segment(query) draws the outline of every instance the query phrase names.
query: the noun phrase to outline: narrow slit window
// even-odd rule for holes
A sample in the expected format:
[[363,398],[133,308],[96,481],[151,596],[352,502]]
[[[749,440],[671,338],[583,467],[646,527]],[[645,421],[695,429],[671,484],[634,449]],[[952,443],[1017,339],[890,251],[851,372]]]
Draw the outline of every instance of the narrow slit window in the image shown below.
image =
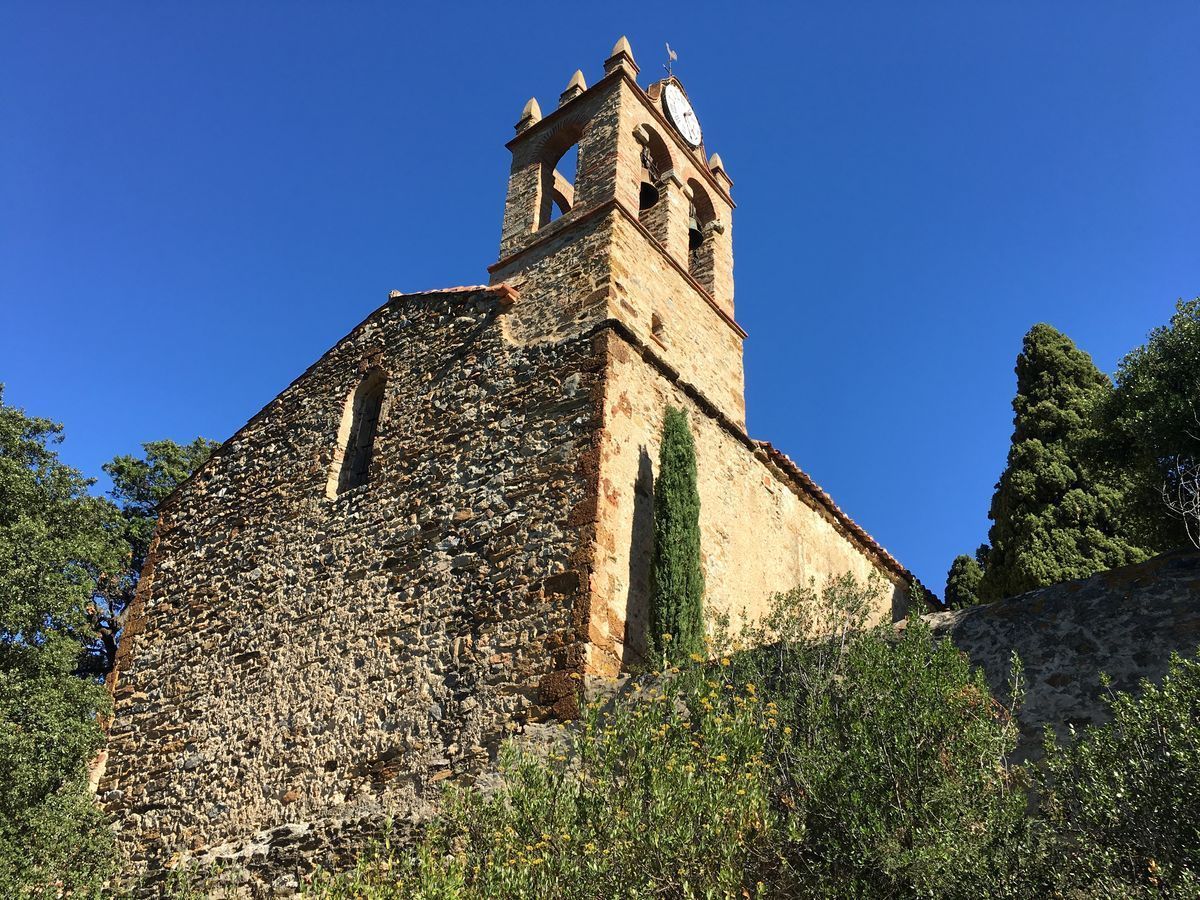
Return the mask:
[[653,337],[661,343],[665,342],[666,333],[664,324],[662,318],[655,312],[651,317],[651,332]]
[[[339,450],[335,460],[337,473],[335,490],[328,493],[337,495],[367,483],[369,476],[384,395],[386,380],[382,372],[371,372],[363,379],[347,402],[343,415],[342,426],[339,430]],[[330,488],[334,487],[334,479],[330,478]]]

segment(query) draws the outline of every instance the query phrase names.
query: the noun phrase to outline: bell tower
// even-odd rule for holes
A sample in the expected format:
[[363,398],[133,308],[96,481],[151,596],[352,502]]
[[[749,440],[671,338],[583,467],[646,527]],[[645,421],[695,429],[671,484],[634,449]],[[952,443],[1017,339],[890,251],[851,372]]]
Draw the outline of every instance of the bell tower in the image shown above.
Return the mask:
[[[489,267],[492,284],[507,283],[519,291],[521,300],[509,315],[517,337],[525,341],[558,340],[616,319],[731,420],[744,426],[743,331],[734,319],[731,181],[718,154],[707,155],[702,129],[681,82],[672,75],[643,89],[636,81],[639,70],[628,41],[622,36],[604,63],[604,76],[589,88],[581,71],[574,73],[553,111],[544,115],[536,98],[527,101],[508,146],[512,157],[498,261]],[[573,182],[560,171],[559,162],[573,150],[577,160]]]

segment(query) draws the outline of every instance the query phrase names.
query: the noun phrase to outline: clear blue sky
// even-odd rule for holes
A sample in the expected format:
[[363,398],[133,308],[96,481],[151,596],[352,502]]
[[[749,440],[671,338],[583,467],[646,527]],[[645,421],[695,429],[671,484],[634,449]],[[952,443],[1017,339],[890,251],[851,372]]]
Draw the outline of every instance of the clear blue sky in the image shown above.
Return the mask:
[[646,83],[660,76],[664,41],[670,41],[711,150],[720,152],[734,181],[737,314],[744,327],[750,433],[782,447],[906,565],[939,591],[950,559],[986,538],[986,509],[1010,439],[1014,357],[1029,326],[1046,320],[1068,333],[1107,371],[1171,312],[1175,298],[1200,295],[1200,6],[1197,2],[716,4],[577,3],[412,4],[394,3],[4,3],[0,4],[0,375],[8,401],[66,423],[63,457],[87,472],[152,438],[226,437],[393,290],[480,283],[496,254],[513,124],[530,94],[551,107],[576,67],[594,82],[616,37],[628,34]]

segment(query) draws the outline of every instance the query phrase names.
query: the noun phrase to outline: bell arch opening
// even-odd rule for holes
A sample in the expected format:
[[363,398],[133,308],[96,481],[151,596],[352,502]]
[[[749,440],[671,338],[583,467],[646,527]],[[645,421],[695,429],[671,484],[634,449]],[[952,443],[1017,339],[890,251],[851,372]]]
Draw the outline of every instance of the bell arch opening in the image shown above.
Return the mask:
[[669,148],[660,135],[648,125],[641,125],[634,134],[641,145],[638,219],[660,245],[666,246],[668,231],[668,207],[666,175],[672,171],[673,165]]
[[548,138],[542,152],[541,175],[542,186],[540,207],[538,211],[537,228],[544,227],[569,212],[576,205],[576,187],[580,170],[580,141],[583,131],[582,127],[568,123]]
[[716,222],[715,209],[704,187],[696,179],[689,179],[688,184],[691,195],[688,224],[688,271],[704,288],[711,295],[714,290],[714,233]]

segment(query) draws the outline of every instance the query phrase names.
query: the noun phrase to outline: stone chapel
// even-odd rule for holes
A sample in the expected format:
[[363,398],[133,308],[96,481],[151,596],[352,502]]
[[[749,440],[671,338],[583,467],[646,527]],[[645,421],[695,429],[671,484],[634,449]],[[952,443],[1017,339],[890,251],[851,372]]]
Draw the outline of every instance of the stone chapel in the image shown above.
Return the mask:
[[[577,715],[581,685],[644,659],[653,514],[653,481],[663,412],[668,403],[685,409],[696,441],[707,608],[754,616],[773,593],[841,573],[883,576],[876,618],[902,617],[913,577],[784,454],[745,432],[742,329],[735,318],[732,241],[733,183],[719,155],[710,154],[687,92],[674,76],[642,88],[630,44],[621,38],[591,88],[578,71],[549,112],[530,99],[517,123],[498,256],[484,285],[395,293],[265,406],[164,503],[110,684],[116,703],[97,794],[117,822],[119,842],[139,872],[160,873],[187,861],[239,860],[279,870],[370,830],[386,817],[417,820],[446,779],[468,779],[491,763],[501,739],[531,723]],[[568,150],[578,155],[573,184],[556,167]]]

